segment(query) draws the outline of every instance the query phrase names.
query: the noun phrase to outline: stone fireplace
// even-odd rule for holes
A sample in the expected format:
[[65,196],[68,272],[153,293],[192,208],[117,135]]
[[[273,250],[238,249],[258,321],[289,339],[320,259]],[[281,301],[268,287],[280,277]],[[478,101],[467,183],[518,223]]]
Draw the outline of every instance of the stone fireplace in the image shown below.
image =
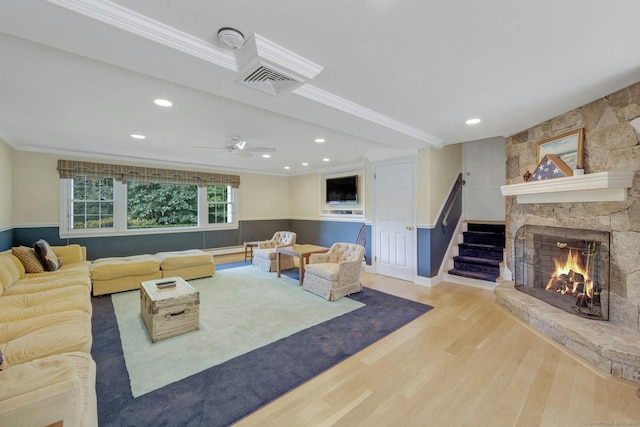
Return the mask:
[[513,277],[516,289],[572,314],[590,319],[609,320],[609,233],[590,230],[534,226],[525,225],[517,231],[514,243],[514,266]]
[[[624,379],[640,382],[640,82],[512,136],[506,139],[507,167],[506,188],[515,187],[529,193],[532,187],[523,178],[524,172],[536,170],[536,148],[539,142],[580,129],[584,129],[584,176],[548,180],[544,191],[553,192],[553,198],[546,197],[506,195],[506,253],[507,281],[496,288],[496,302],[538,330],[603,370]],[[601,196],[600,183],[604,187],[626,173],[629,183],[618,189],[616,197]],[[572,257],[576,267],[555,272],[555,258]],[[594,181],[593,191],[587,186],[575,191],[576,183],[581,184]],[[562,180],[569,183],[561,192]]]

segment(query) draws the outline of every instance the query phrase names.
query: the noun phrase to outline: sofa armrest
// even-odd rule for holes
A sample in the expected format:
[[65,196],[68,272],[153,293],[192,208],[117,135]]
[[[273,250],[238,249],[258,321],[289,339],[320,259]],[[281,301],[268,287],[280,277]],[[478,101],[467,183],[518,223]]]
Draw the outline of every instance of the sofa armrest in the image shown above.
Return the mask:
[[359,279],[362,265],[362,261],[345,261],[338,264],[338,276],[340,277],[340,281],[348,283],[358,281]]
[[0,389],[0,425],[43,426],[61,422],[65,426],[97,426],[97,417],[95,387],[95,364],[88,354],[80,353],[67,353],[39,359],[19,365],[11,366],[0,373],[0,381],[3,385]]

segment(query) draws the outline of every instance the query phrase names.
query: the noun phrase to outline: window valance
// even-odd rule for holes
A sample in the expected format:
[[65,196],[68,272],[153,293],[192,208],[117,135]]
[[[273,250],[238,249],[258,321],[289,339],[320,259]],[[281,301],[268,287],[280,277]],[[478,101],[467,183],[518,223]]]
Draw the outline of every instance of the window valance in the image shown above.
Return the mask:
[[95,179],[106,178],[113,178],[120,182],[136,181],[146,183],[168,183],[195,184],[199,186],[215,185],[224,186],[228,185],[234,188],[238,188],[240,184],[240,176],[234,175],[165,169],[87,162],[67,160],[58,160],[58,168],[60,178],[72,179],[78,176],[84,176]]

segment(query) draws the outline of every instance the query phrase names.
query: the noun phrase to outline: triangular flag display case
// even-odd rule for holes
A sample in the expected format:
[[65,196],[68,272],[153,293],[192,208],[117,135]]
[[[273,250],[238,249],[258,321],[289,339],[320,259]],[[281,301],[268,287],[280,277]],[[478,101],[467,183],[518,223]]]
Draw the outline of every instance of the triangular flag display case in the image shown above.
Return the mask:
[[536,181],[573,176],[573,172],[557,155],[548,154],[540,161],[533,174],[529,177],[528,182],[536,182]]

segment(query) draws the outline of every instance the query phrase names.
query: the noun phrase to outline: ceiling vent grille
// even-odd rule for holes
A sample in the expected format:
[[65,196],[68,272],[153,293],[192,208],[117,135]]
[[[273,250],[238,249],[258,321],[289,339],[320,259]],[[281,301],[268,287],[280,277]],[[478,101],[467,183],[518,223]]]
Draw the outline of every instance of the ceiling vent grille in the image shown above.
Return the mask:
[[244,46],[236,51],[235,55],[241,77],[236,81],[243,85],[275,96],[280,93],[293,90],[311,80],[321,71],[322,67],[254,33],[246,42]]
[[243,79],[242,83],[246,86],[265,92],[272,95],[276,95],[281,91],[297,87],[303,82],[261,64],[258,68],[252,71]]

